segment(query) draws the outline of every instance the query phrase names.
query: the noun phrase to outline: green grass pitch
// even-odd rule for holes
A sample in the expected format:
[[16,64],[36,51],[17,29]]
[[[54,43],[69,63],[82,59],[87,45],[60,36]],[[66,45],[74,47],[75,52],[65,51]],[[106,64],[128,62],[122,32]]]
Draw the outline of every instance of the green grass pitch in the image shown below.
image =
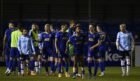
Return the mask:
[[[96,79],[90,78],[92,79],[88,79],[88,75],[87,68],[86,69],[86,75],[85,79],[82,79],[79,77],[75,79],[70,78],[72,77],[68,78],[63,77],[61,78],[57,78],[57,76],[51,76],[47,77],[45,76],[45,72],[43,68],[42,71],[40,75],[34,76],[30,76],[24,75],[26,76],[20,76],[12,74],[13,75],[7,76],[4,74],[5,69],[4,67],[0,67],[0,81],[79,81],[77,80],[82,81],[140,81],[140,67],[132,67],[131,70],[130,76],[124,77],[121,76],[121,71],[120,67],[107,67],[106,69],[106,73],[104,77],[97,77]],[[70,68],[70,72],[72,72],[71,70]]]

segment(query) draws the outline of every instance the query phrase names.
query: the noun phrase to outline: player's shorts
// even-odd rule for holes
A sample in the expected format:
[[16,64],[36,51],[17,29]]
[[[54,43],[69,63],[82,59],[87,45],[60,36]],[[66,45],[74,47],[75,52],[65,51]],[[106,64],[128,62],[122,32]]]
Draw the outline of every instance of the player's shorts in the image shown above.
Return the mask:
[[106,51],[104,50],[99,50],[99,55],[100,53],[101,58],[105,58],[105,55]]
[[52,57],[53,55],[53,50],[49,49],[45,50],[47,49],[43,49],[43,57],[44,59],[48,59],[48,57]]
[[79,50],[74,49],[74,55],[84,55],[83,49],[77,49]]
[[58,57],[58,54],[55,52],[53,52],[53,57],[56,58]]
[[4,50],[6,56],[10,56],[10,50],[11,48],[9,44],[6,44]]
[[21,61],[30,60],[30,55],[21,54],[20,57],[20,59]]
[[68,58],[70,56],[63,51],[59,51],[61,52],[57,54],[57,57],[60,58]]
[[36,56],[37,55],[41,55],[39,48],[40,47],[35,47]]
[[99,50],[88,50],[88,57],[92,57],[99,52],[97,51]]
[[21,57],[20,56],[18,49],[19,48],[12,47],[10,51],[10,57],[17,58]]
[[76,54],[74,55],[75,61],[76,62],[81,64],[78,65],[83,66],[84,64],[84,55],[83,54],[79,55],[81,54]]
[[126,51],[119,51],[119,55],[122,57],[119,59],[125,59],[126,56],[129,56],[130,58],[130,50]]

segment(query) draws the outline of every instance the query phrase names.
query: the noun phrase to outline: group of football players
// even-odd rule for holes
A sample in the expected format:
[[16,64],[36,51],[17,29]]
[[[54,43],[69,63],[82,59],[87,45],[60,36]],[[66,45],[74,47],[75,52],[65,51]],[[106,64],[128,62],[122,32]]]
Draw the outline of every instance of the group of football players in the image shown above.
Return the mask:
[[[105,32],[103,30],[101,25],[97,24],[97,25],[90,23],[88,29],[88,33],[85,33],[85,30],[82,30],[82,28],[80,24],[76,24],[73,22],[71,22],[69,28],[67,24],[61,24],[60,29],[61,30],[56,31],[53,29],[53,25],[48,23],[44,25],[44,31],[40,33],[39,27],[36,23],[32,23],[31,28],[30,30],[20,25],[16,26],[11,22],[8,25],[9,27],[5,32],[3,43],[3,47],[5,55],[6,63],[6,69],[7,67],[5,74],[9,75],[16,72],[16,66],[18,69],[18,75],[26,75],[24,74],[32,75],[36,75],[40,74],[42,66],[43,67],[45,67],[46,75],[46,76],[58,74],[59,79],[64,73],[65,77],[68,77],[73,76],[71,77],[76,78],[77,76],[81,76],[82,80],[85,76],[85,61],[87,61],[88,73],[88,78],[92,78],[92,77],[96,78],[98,68],[100,68],[101,72],[99,76],[104,76],[105,72],[105,54],[108,49],[110,42],[109,38]],[[116,45],[119,52],[122,57],[120,58],[121,62],[122,72],[122,76],[129,75],[130,61],[130,56],[129,51],[134,50],[134,42],[132,34],[126,30],[126,24],[120,24],[120,31],[117,35],[116,41]],[[72,63],[72,67],[73,73],[69,73],[70,62]],[[92,75],[92,68],[94,64],[94,72]],[[81,73],[78,72],[78,68],[81,67]],[[87,51],[86,49],[87,46]],[[126,73],[125,71],[126,68]]]

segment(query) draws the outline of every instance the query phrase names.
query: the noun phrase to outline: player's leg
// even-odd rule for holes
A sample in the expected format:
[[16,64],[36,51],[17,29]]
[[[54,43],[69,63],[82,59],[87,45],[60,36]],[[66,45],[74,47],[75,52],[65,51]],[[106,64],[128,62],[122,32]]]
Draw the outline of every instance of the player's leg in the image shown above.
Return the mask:
[[75,80],[76,76],[77,72],[78,74],[77,67],[78,69],[77,65],[78,59],[77,60],[77,55],[74,55],[73,58],[73,77]]
[[126,76],[129,76],[130,66],[131,65],[130,62],[130,54],[128,50],[126,53],[126,58],[125,56],[126,62]]
[[65,75],[66,77],[70,77],[69,72],[69,58],[68,54],[65,54],[64,57],[64,62],[65,72],[66,70]]
[[125,76],[125,52],[121,51],[119,51],[119,53],[121,57],[120,59],[121,63],[122,76]]
[[49,69],[48,71],[49,64],[48,59],[48,55],[45,55],[45,61],[44,59],[45,63],[45,66],[46,76],[50,75],[49,74]]
[[10,57],[10,48],[5,48],[4,52],[5,50],[5,55],[6,65],[7,70],[8,68]]
[[21,69],[20,65],[21,63],[20,58],[20,54],[18,50],[18,48],[14,49],[16,50],[16,58],[18,70],[18,75],[22,74],[21,73]]
[[20,57],[20,66],[21,70],[20,68],[21,72],[20,70],[22,76],[23,74],[24,76],[24,66],[25,68],[24,63],[24,59],[27,57],[25,55],[21,54]]
[[9,64],[10,58],[10,49],[7,50],[7,48],[3,51],[5,51],[5,57],[6,65],[6,69],[5,73],[7,73]]
[[37,47],[35,47],[36,54],[35,57],[35,72],[38,73],[39,73],[39,56],[40,58],[39,53],[39,48]]
[[101,58],[99,56],[97,52],[94,54],[94,74],[93,75],[95,79],[97,74],[97,73],[99,65],[100,61],[101,63]]
[[58,57],[56,53],[55,52],[53,56],[54,58],[54,72],[55,74],[58,64]]
[[29,65],[30,73],[32,76],[36,75],[35,70],[34,72],[35,63],[34,65],[35,61],[35,56],[33,54],[31,57],[30,55],[30,60]]
[[31,55],[27,55],[26,57],[26,61],[25,59],[27,69],[26,74],[29,75],[30,74],[30,70],[29,66],[30,58]]
[[88,63],[88,69],[89,75],[88,73],[89,79],[90,79],[92,75],[92,69],[91,71],[92,67],[92,57],[88,57],[87,59]]
[[43,48],[42,52],[43,54],[44,65],[46,73],[46,76],[50,75],[49,74],[49,70],[48,69],[49,65],[48,62],[49,64],[48,60],[49,54],[48,56],[49,52],[49,51],[45,49],[47,48]]
[[87,60],[88,64],[88,70],[89,74],[87,75],[89,75],[89,79],[90,79],[92,75],[92,70],[91,72],[92,66],[92,59],[93,61],[92,56],[92,52],[90,51],[88,51],[88,56]]
[[58,76],[59,78],[62,77],[62,70],[61,72],[62,68],[62,54],[60,52],[58,55]]
[[38,70],[39,68],[39,73],[41,73],[42,63],[43,60],[41,59],[43,59],[42,54],[43,53],[41,48],[40,50],[39,48],[39,56],[38,57],[39,63]]
[[82,75],[82,79],[84,79],[85,75],[84,64],[84,56],[82,55],[78,55],[78,60],[80,61],[81,71]]
[[10,53],[10,60],[8,64],[8,68],[6,72],[4,73],[7,75],[9,75],[10,74],[12,70],[13,62],[15,56],[15,52],[14,48],[11,48]]
[[51,75],[54,71],[54,59],[52,50],[48,50],[49,52],[49,54],[50,58],[49,56],[50,61],[49,59],[50,63],[50,70],[51,68],[50,73]]
[[38,73],[40,73],[42,64],[42,59],[41,61],[42,57],[40,53],[39,52],[38,59]]
[[103,50],[101,51],[99,51],[99,55],[101,60],[100,59],[99,65],[101,72],[102,73],[98,76],[104,76],[105,72],[105,64],[104,60],[105,56],[105,51]]
[[62,77],[62,70],[61,72],[62,68],[61,58],[58,58],[58,76],[59,78]]

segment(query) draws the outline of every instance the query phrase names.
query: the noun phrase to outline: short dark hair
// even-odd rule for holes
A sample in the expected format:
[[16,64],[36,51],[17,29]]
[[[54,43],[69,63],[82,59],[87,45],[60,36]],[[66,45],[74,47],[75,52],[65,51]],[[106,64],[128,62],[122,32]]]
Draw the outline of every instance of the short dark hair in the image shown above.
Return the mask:
[[91,25],[95,27],[96,26],[95,23],[89,23],[89,25]]
[[17,28],[17,29],[22,30],[23,30],[24,27],[23,27],[21,23],[18,23]]
[[97,24],[96,27],[98,26],[102,31],[103,29],[102,27],[101,24]]

